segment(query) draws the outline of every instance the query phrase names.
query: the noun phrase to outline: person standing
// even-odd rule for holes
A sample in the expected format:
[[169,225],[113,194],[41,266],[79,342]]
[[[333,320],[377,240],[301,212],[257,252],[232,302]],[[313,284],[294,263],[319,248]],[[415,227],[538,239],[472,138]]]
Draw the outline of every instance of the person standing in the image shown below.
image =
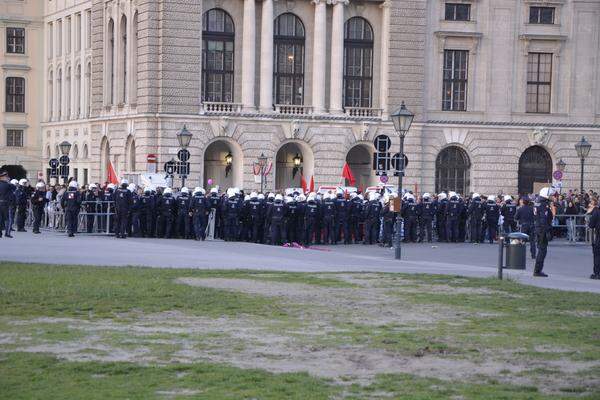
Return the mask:
[[61,199],[61,205],[65,215],[65,220],[68,237],[74,237],[77,231],[78,217],[80,210],[82,201],[80,192],[78,190],[78,183],[73,179],[69,184],[69,188],[63,195]]
[[518,223],[520,227],[520,232],[528,235],[529,237],[531,259],[536,259],[536,246],[534,226],[534,215],[533,208],[528,198],[522,198],[520,201],[520,206],[517,211],[515,215],[515,219]]
[[121,182],[121,186],[114,193],[114,200],[116,216],[116,238],[120,238],[125,239],[128,231],[129,214],[132,203],[132,198],[130,190],[128,188],[128,181],[124,179]]
[[436,214],[436,203],[431,201],[431,194],[426,192],[423,196],[421,206],[421,213],[419,235],[419,242],[423,242],[426,238],[430,244],[432,240],[433,221]]
[[15,191],[16,209],[16,216],[17,232],[26,232],[25,228],[25,224],[27,216],[28,204],[28,200],[29,196],[27,187],[28,183],[27,179],[21,179],[18,184]]
[[204,189],[200,187],[196,187],[193,192],[190,204],[190,210],[193,215],[193,224],[194,234],[195,240],[200,240],[204,241],[206,237],[207,216],[209,208],[209,204],[206,198]]
[[592,246],[593,254],[593,272],[590,278],[596,280],[600,280],[600,209],[598,206],[598,200],[595,198],[593,198],[588,209],[587,208],[587,213],[590,217],[588,224],[589,229],[593,230]]
[[0,171],[0,237],[2,237],[2,230],[5,229],[5,236],[9,238],[11,237],[8,224],[9,210],[10,199],[12,196],[12,190],[11,185],[8,181],[8,174],[4,171]]
[[537,246],[538,250],[536,258],[534,273],[534,277],[547,277],[548,275],[543,272],[544,262],[547,253],[547,249],[552,226],[553,214],[550,204],[550,198],[552,194],[552,188],[546,187],[540,190],[538,199],[534,206],[534,218],[535,234],[537,242]]
[[46,204],[48,201],[46,197],[46,186],[44,182],[38,182],[36,185],[36,190],[31,197],[31,202],[34,220],[33,223],[33,234],[40,234],[40,228]]

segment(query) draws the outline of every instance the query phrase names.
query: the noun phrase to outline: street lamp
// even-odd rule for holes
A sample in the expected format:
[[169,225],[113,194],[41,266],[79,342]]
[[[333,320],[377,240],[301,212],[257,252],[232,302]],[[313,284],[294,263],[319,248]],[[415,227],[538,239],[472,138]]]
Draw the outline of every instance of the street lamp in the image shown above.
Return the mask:
[[[401,200],[402,197],[402,192],[404,169],[405,156],[404,155],[404,140],[411,126],[414,116],[406,107],[404,101],[402,101],[400,108],[390,115],[396,131],[400,138],[400,150],[399,154],[400,172],[398,178],[398,195]],[[401,238],[402,218],[400,210],[398,210],[396,219],[395,248],[395,259],[400,260],[401,258]]]
[[67,141],[63,141],[63,142],[59,144],[59,148],[62,155],[59,159],[60,168],[59,169],[59,174],[63,179],[65,185],[69,176],[69,164],[70,162],[69,155],[72,144]]
[[185,123],[181,131],[176,134],[177,138],[180,148],[181,148],[178,152],[178,157],[179,161],[178,164],[179,168],[178,169],[179,174],[182,181],[182,187],[185,187],[185,181],[189,173],[189,165],[190,153],[187,149],[191,141],[193,135],[187,129]]
[[301,156],[297,153],[293,159],[293,165],[294,163],[293,171],[293,175],[292,179],[294,179],[301,167],[302,160]]
[[562,158],[556,163],[556,166],[557,170],[561,172],[561,173],[565,171],[566,165]]
[[592,146],[583,136],[580,141],[574,145],[577,152],[578,158],[579,156],[581,162],[580,185],[580,192],[583,196],[584,184],[584,167],[585,159],[589,154]]
[[229,153],[225,156],[226,170],[226,177],[228,176],[232,168],[233,156],[231,152],[227,152]]
[[268,158],[263,154],[265,153],[261,153],[261,154],[258,158],[258,163],[260,172],[261,186],[261,193],[265,192],[264,191],[265,169],[267,164]]
[[72,145],[67,141],[63,141],[63,142],[59,144],[59,147],[62,155],[64,156],[68,156]]

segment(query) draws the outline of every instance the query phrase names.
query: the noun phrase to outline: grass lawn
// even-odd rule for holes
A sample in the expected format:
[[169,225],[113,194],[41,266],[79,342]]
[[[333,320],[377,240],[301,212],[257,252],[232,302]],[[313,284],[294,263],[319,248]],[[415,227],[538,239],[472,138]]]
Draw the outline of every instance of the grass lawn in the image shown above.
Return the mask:
[[0,399],[477,399],[600,399],[600,295],[558,291],[525,286],[509,281],[442,276],[366,273],[298,273],[31,265],[0,262]]

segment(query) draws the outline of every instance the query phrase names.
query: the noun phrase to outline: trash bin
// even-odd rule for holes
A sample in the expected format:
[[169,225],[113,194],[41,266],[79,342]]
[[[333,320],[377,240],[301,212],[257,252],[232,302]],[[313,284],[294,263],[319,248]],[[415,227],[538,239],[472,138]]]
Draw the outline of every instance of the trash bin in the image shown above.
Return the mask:
[[526,244],[530,237],[524,233],[516,232],[510,234],[507,236],[506,251],[506,263],[504,267],[505,269],[526,270]]

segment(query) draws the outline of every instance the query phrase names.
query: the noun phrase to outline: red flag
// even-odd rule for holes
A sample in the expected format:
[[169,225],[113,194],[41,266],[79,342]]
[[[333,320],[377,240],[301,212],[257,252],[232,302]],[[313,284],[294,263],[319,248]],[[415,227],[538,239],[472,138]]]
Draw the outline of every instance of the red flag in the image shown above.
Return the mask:
[[109,182],[115,184],[116,186],[119,182],[118,178],[114,169],[112,165],[112,162],[109,162],[108,169],[108,175],[107,179]]
[[310,187],[310,192],[314,192],[315,190],[314,176],[315,175],[311,176]]
[[301,186],[304,194],[305,193],[307,192],[307,183],[305,178],[302,174],[301,179]]
[[342,175],[346,180],[348,180],[350,185],[348,186],[354,186],[356,182],[356,181],[348,164],[346,163],[345,163],[343,168]]

